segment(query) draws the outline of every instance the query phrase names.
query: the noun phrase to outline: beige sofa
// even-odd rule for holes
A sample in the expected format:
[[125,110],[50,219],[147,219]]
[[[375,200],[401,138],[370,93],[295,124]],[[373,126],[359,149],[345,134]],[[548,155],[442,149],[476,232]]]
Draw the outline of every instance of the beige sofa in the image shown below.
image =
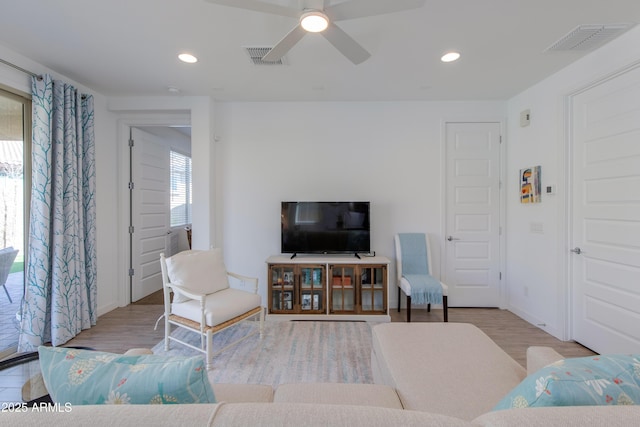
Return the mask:
[[[640,419],[640,406],[531,408],[492,411],[493,406],[525,377],[527,372],[475,326],[455,323],[392,323],[374,326],[372,338],[372,368],[376,384],[283,384],[274,389],[266,385],[214,384],[214,390],[219,403],[194,405],[153,405],[91,406],[27,408],[20,412],[7,412],[0,414],[0,424],[16,426],[66,426],[70,425],[125,426],[308,426],[322,425],[339,426],[533,426],[634,426]],[[532,346],[527,353],[528,370],[533,371],[562,357],[550,348]]]

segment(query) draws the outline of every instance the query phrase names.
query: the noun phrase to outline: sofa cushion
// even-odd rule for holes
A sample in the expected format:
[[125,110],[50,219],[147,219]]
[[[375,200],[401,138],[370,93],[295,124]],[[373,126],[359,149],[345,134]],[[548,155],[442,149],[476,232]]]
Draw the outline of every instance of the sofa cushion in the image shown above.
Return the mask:
[[6,411],[0,414],[0,425],[15,427],[71,427],[75,426],[104,427],[174,427],[178,426],[189,427],[209,426],[221,404],[203,404],[195,405],[185,404],[183,405],[120,405],[116,407],[109,405],[84,405],[76,406],[70,405],[58,407],[51,406],[47,407],[35,408],[28,406],[28,410]]
[[640,404],[640,355],[606,355],[567,359],[561,360],[543,368],[526,378],[496,405],[495,410],[524,407],[551,406],[623,405]]
[[506,394],[526,377],[526,371],[483,332],[473,324],[452,323],[384,323],[372,327],[372,367],[374,382],[395,388],[402,404],[405,409],[438,413],[470,420],[490,410]]
[[273,401],[283,403],[306,403],[325,404],[358,405],[403,409],[402,405],[394,389],[386,385],[370,384],[336,383],[296,383],[294,384],[280,384],[277,388],[275,392]]
[[527,374],[529,375],[534,373],[546,366],[565,358],[551,347],[541,346],[529,346],[526,351]]
[[215,396],[208,379],[203,357],[191,357],[150,355],[128,356],[95,351],[65,348],[56,348],[40,346],[39,351],[40,364],[45,385],[53,401],[62,404],[82,405],[93,404],[132,404],[215,403]]
[[[208,294],[229,288],[229,283],[226,269],[221,249],[216,248],[208,250],[190,250],[181,252],[166,259],[167,274],[171,283],[184,287],[193,292],[201,294]],[[173,302],[183,302],[189,299],[174,289],[174,297]]]
[[[213,296],[208,297],[205,302],[205,321],[207,326],[215,326],[237,317],[241,313],[245,313],[260,306],[261,302],[261,296],[253,293],[232,288],[228,288],[218,292]],[[198,323],[201,321],[201,314],[200,303],[195,300],[189,300],[185,302],[172,304],[172,314],[186,318]]]
[[224,426],[271,426],[276,427],[331,426],[368,427],[378,426],[383,427],[393,426],[414,427],[473,427],[470,422],[447,416],[432,413],[366,406],[350,405],[336,405],[293,403],[279,403],[228,404],[219,405],[211,426],[215,427]]
[[[242,384],[216,383],[212,381],[211,382],[217,400],[218,402],[233,403],[263,403],[272,402],[274,394],[273,388],[271,385],[263,384]],[[211,374],[213,371],[209,371]]]
[[573,427],[624,427],[637,426],[640,418],[640,406],[585,406],[579,407],[537,407],[522,409],[516,409],[487,412],[472,421],[474,426],[495,427],[548,427],[552,426]]

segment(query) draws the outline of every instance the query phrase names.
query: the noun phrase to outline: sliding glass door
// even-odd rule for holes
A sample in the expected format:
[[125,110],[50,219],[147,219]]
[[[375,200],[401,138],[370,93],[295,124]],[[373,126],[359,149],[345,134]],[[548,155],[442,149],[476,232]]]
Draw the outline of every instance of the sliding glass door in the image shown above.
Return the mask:
[[20,314],[20,307],[24,291],[24,274],[26,251],[26,233],[28,221],[28,215],[30,180],[30,154],[31,102],[28,98],[0,89],[0,359],[14,352],[17,348]]

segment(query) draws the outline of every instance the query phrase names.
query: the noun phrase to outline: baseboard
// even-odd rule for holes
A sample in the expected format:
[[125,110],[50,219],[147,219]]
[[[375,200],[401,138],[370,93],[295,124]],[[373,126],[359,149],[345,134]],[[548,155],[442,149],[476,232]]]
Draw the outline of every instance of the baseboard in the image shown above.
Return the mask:
[[539,328],[548,333],[554,337],[562,341],[568,341],[564,339],[562,331],[557,328],[547,324],[542,320],[530,314],[511,305],[509,305],[507,309],[516,315],[534,326]]
[[118,308],[118,305],[114,303],[115,304],[110,304],[102,307],[98,307],[97,310],[98,317],[108,313],[109,312]]

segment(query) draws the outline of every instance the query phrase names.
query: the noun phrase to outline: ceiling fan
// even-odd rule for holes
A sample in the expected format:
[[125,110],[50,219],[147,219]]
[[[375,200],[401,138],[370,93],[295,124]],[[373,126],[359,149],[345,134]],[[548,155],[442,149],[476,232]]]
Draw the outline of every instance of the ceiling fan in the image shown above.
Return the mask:
[[261,59],[266,62],[275,62],[281,58],[308,32],[316,32],[322,35],[346,57],[355,64],[359,64],[370,57],[370,53],[333,22],[345,20],[392,13],[422,7],[426,0],[353,0],[335,4],[336,5],[325,6],[325,0],[306,0],[299,2],[304,5],[300,8],[295,8],[283,6],[258,0],[206,0],[210,3],[283,16],[297,18],[300,22]]

